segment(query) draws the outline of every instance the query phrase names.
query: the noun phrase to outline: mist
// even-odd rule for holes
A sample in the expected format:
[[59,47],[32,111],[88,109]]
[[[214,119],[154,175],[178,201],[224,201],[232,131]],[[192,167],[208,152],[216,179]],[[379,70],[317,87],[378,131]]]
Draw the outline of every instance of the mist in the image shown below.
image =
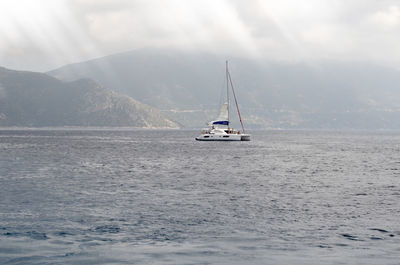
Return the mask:
[[4,99],[6,96],[6,91],[2,84],[0,82],[0,99]]
[[262,60],[282,61],[291,63],[304,62],[317,65],[321,60],[329,60],[347,62],[370,62],[398,68],[400,56],[399,48],[400,28],[400,4],[396,1],[319,1],[313,0],[302,3],[293,0],[273,1],[200,1],[196,0],[182,1],[135,1],[121,0],[117,1],[105,0],[98,1],[88,0],[43,0],[39,1],[19,0],[4,0],[0,4],[0,65],[11,68],[38,71],[46,71],[64,65],[120,52],[144,48],[167,48],[190,51],[208,52],[228,57],[232,56]]

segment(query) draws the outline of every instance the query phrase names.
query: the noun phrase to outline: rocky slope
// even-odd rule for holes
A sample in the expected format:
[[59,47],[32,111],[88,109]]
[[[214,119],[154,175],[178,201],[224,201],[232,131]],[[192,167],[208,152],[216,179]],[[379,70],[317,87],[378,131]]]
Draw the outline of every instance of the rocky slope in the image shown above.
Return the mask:
[[31,126],[35,127],[46,126],[124,126],[146,128],[180,128],[179,124],[171,120],[156,109],[141,103],[128,96],[120,95],[108,89],[89,79],[81,79],[70,82],[61,81],[46,74],[41,73],[11,70],[0,67],[0,126]]

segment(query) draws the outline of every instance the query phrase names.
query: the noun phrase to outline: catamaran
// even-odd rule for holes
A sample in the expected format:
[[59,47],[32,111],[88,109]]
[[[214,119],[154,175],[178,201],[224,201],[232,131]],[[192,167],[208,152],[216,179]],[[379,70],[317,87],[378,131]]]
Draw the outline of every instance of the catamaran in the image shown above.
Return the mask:
[[[230,73],[228,67],[228,61],[226,61],[226,71],[227,93],[227,102],[222,105],[221,108],[220,113],[217,119],[209,122],[208,124],[208,128],[203,129],[200,136],[194,138],[199,141],[250,141],[250,134],[246,134],[242,120],[239,108]],[[231,89],[233,95],[237,111],[238,116],[242,127],[242,131],[238,131],[230,127],[230,91]]]

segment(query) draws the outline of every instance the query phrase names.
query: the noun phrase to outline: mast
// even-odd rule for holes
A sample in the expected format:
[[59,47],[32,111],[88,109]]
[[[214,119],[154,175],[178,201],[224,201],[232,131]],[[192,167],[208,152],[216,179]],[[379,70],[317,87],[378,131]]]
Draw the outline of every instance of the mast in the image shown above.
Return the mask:
[[[227,70],[227,76],[229,80],[232,90],[236,106],[239,118],[243,132],[244,134],[245,132],[245,131],[241,116],[240,111],[238,105],[237,99],[235,93],[232,80],[230,74],[228,70],[228,67]],[[228,118],[229,116],[229,115],[228,113]],[[229,113],[229,111],[227,112]],[[229,105],[228,106],[229,108]]]
[[228,62],[226,59],[226,74],[227,90],[227,101],[228,107],[227,105],[228,111],[228,130],[229,132],[230,124],[230,107],[229,90],[229,77],[228,66]]

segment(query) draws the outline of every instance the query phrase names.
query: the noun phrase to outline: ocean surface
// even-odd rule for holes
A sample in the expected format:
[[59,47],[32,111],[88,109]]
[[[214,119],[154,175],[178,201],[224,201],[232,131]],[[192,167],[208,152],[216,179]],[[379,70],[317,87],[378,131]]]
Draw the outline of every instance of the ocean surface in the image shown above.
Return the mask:
[[4,130],[0,131],[0,264],[400,264],[400,132],[252,131],[252,142],[196,142],[197,131],[180,131],[108,129],[101,130],[79,129]]

